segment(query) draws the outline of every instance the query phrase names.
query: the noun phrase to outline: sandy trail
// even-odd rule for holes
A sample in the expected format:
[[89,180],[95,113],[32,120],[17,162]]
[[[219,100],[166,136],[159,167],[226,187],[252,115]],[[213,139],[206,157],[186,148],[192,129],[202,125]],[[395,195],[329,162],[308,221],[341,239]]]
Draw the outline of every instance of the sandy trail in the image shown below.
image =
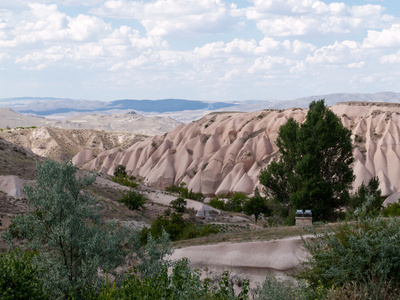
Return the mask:
[[[263,281],[268,272],[280,275],[293,272],[299,267],[301,262],[307,260],[307,253],[302,245],[301,237],[297,236],[277,240],[249,242],[241,243],[222,243],[213,245],[191,246],[175,250],[171,257],[172,260],[178,260],[185,257],[189,259],[191,267],[202,269],[207,267],[210,273],[220,273],[225,270],[230,271],[233,275],[237,275],[244,278],[249,278],[252,283]],[[312,235],[308,235],[304,238],[310,238]]]

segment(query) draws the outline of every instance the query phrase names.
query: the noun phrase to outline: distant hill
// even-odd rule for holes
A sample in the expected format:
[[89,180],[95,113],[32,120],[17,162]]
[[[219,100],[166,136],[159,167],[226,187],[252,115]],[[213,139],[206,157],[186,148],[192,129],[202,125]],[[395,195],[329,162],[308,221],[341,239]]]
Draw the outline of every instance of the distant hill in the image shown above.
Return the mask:
[[53,127],[69,129],[92,129],[110,131],[127,132],[131,134],[143,134],[148,135],[163,134],[171,130],[175,127],[181,123],[168,117],[152,116],[146,117],[134,112],[130,112],[115,114],[95,114],[77,115],[66,119],[58,120],[47,118],[20,114],[9,108],[0,108],[0,129],[20,127],[30,127],[34,126],[39,127]]
[[265,109],[285,109],[294,107],[301,108],[308,108],[309,103],[313,100],[325,99],[325,103],[330,106],[343,102],[373,102],[400,103],[400,93],[390,92],[382,92],[373,94],[353,93],[340,93],[321,95],[317,95],[289,100],[250,100],[226,102],[214,102],[197,100],[177,99],[147,100],[138,100],[126,99],[110,101],[110,102],[95,100],[73,99],[64,98],[36,97],[4,98],[0,100],[0,107],[8,107],[20,113],[62,119],[82,114],[88,115],[97,113],[106,114],[125,113],[129,111],[135,111],[148,116],[166,116],[179,121],[187,123],[200,118],[213,111],[232,111],[253,112]]
[[133,110],[143,112],[152,112],[159,113],[192,110],[214,110],[234,106],[237,104],[224,102],[210,102],[194,100],[176,99],[148,100],[135,100],[129,99],[117,100],[109,102],[88,100],[83,100],[46,98],[37,98],[28,97],[24,98],[14,98],[0,99],[0,104],[6,105],[14,110],[24,114],[33,114],[39,116],[48,116],[56,114],[81,113],[108,112],[117,110],[122,111]]
[[119,100],[113,101],[106,107],[114,109],[131,109],[146,112],[161,112],[159,113],[168,112],[188,110],[198,110],[203,109],[210,110],[214,110],[222,108],[236,106],[232,103],[220,102],[208,102],[179,99],[152,100],[132,100],[126,99],[124,100]]
[[90,129],[66,129],[51,127],[43,127],[39,128],[24,128],[12,129],[0,131],[0,138],[19,146],[31,149],[35,154],[55,160],[60,161],[70,159],[79,152],[85,150],[90,150],[96,155],[101,152],[116,148],[121,149],[126,149],[134,144],[147,138],[149,136],[137,135],[125,132],[109,132]]

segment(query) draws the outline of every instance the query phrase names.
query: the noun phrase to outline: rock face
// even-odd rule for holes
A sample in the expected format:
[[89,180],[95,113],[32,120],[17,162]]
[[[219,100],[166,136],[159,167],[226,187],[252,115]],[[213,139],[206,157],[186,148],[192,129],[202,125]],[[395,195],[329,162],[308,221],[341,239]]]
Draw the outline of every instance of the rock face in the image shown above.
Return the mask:
[[[136,144],[125,150],[112,149],[101,153],[94,157],[86,152],[80,152],[74,157],[73,162],[84,168],[112,174],[117,164],[125,165],[129,174],[143,177],[147,185],[160,188],[173,184],[186,183],[189,189],[209,195],[239,191],[250,195],[259,184],[258,177],[261,169],[273,160],[278,159],[279,155],[275,142],[280,126],[286,123],[290,117],[301,123],[305,120],[307,109],[293,109],[283,110],[267,110],[251,113],[214,113],[186,125],[182,124],[163,136],[155,136]],[[348,102],[331,106],[332,111],[340,117],[344,125],[352,131],[355,146],[354,153],[355,158],[354,169],[356,176],[354,187],[366,182],[373,176],[379,176],[382,195],[389,195],[400,190],[400,127],[400,104],[371,103],[361,102]]]
[[128,148],[138,141],[144,140],[148,136],[136,135],[124,132],[106,132],[88,129],[65,129],[49,127],[41,127],[39,128],[12,129],[0,131],[0,137],[15,144],[31,149],[33,153],[59,161],[64,160],[71,159],[74,155],[83,150],[87,152],[91,150],[90,155],[85,157],[86,160],[100,152],[118,147],[124,149]]

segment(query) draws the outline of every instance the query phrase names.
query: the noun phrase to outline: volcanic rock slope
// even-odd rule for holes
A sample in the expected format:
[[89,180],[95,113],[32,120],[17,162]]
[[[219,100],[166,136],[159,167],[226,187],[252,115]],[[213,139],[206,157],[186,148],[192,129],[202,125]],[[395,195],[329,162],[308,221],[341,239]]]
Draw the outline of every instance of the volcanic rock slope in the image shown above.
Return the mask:
[[70,159],[80,151],[86,149],[91,149],[95,155],[109,149],[118,148],[124,149],[128,148],[136,142],[144,140],[147,136],[133,134],[125,132],[106,132],[97,130],[85,129],[65,129],[50,127],[41,127],[39,128],[25,128],[9,129],[0,131],[0,137],[15,144],[31,149],[35,154],[53,159],[58,161]]
[[[285,110],[267,110],[251,113],[228,112],[211,114],[189,124],[181,124],[164,136],[155,136],[135,144],[126,150],[112,149],[101,153],[96,156],[89,150],[82,151],[74,157],[73,162],[84,168],[112,174],[117,164],[125,165],[129,174],[143,177],[146,184],[159,188],[174,184],[185,182],[189,189],[209,195],[238,191],[251,194],[259,184],[258,177],[261,170],[269,163],[279,157],[275,142],[280,126],[286,123],[290,117],[301,123],[305,120],[307,110],[293,108]],[[400,190],[400,128],[400,104],[393,104],[358,102],[348,102],[334,105],[330,109],[340,117],[344,125],[352,131],[355,145],[354,153],[355,161],[353,166],[356,176],[354,187],[366,182],[373,176],[379,176],[382,195],[389,195]]]

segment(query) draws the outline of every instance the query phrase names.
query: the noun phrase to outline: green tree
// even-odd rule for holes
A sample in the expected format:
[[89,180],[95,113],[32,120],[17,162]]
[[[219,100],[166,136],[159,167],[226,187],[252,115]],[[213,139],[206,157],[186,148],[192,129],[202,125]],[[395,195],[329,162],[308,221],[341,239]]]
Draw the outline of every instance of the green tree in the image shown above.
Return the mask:
[[376,214],[380,212],[382,208],[383,200],[381,196],[381,191],[379,188],[379,177],[372,177],[366,186],[363,181],[355,193],[350,199],[349,205],[350,209],[354,211],[356,209],[362,206],[362,204],[366,202],[367,196],[371,196],[373,200],[369,208],[368,214]]
[[242,212],[245,204],[248,199],[247,195],[241,192],[234,192],[230,198],[229,196],[229,198],[225,204],[225,209],[229,211],[236,212]]
[[258,190],[258,188],[256,188],[255,193],[255,195],[246,202],[244,206],[244,212],[248,215],[254,215],[255,217],[255,221],[256,223],[260,214],[266,214],[270,215],[271,211],[268,206],[265,198],[261,196]]
[[130,210],[137,210],[140,208],[145,209],[146,197],[141,194],[140,193],[133,190],[129,190],[126,192],[121,192],[122,196],[123,197],[118,200],[118,202],[125,204]]
[[118,165],[115,170],[113,174],[116,177],[120,177],[118,176],[125,177],[127,176],[126,167],[122,165]]
[[171,206],[175,209],[176,212],[181,213],[185,212],[187,204],[187,201],[182,197],[178,197],[178,198],[170,202]]
[[386,207],[386,208],[383,209],[383,216],[386,217],[393,216],[391,217],[400,216],[400,199],[398,199],[397,203],[388,203]]
[[143,227],[141,234],[141,243],[145,244],[148,238],[149,233],[157,240],[162,234],[164,230],[167,232],[171,240],[174,241],[179,240],[187,227],[191,224],[183,218],[182,214],[174,212],[170,214],[165,214],[161,216],[154,220],[150,228]]
[[280,160],[269,165],[260,174],[260,182],[264,185],[266,194],[271,197],[288,206],[289,210],[298,209],[312,209],[314,219],[319,220],[331,219],[336,208],[346,204],[349,200],[349,190],[354,179],[353,171],[350,166],[354,161],[352,153],[351,132],[343,126],[339,118],[324,105],[324,100],[311,102],[304,124],[299,125],[294,119],[290,118],[286,124],[280,127],[276,143],[280,152]]
[[24,252],[20,250],[10,251],[6,253],[0,253],[0,299],[50,299],[48,295],[46,295],[44,288],[44,283],[41,279],[40,276],[43,271],[34,265],[32,261],[36,253],[30,251]]
[[123,264],[126,251],[122,246],[127,233],[117,228],[113,224],[102,221],[100,214],[100,208],[97,204],[95,198],[84,190],[95,181],[95,175],[77,176],[77,169],[71,161],[59,163],[48,160],[46,162],[38,166],[38,178],[35,185],[29,185],[24,188],[24,192],[32,209],[28,214],[15,217],[7,234],[8,238],[18,239],[22,246],[28,249],[38,250],[38,254],[33,259],[38,268],[46,270],[40,274],[47,290],[54,298],[71,296],[78,298],[84,298],[97,289],[102,282],[98,275],[99,270],[110,273]]

